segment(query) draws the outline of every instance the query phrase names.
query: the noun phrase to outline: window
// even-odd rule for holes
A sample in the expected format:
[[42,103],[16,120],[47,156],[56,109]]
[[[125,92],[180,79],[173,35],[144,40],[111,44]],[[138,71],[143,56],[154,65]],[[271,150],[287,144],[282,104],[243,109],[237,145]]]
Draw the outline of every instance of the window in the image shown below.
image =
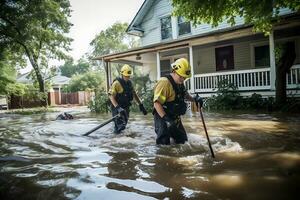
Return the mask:
[[255,67],[269,67],[270,65],[270,58],[269,49],[269,45],[265,45],[263,46],[258,46],[254,47]]
[[169,17],[165,17],[160,19],[161,25],[161,36],[162,40],[172,38],[172,31],[171,20],[171,16],[167,16]]
[[190,22],[185,20],[184,17],[178,17],[178,34],[179,36],[190,33],[191,31],[191,29]]
[[171,63],[169,59],[165,60],[162,60],[160,61],[161,75],[162,76],[169,74],[171,70]]
[[232,45],[230,46],[223,47],[217,48],[215,49],[216,63],[216,71],[222,70],[233,69],[234,69],[234,60],[233,47]]

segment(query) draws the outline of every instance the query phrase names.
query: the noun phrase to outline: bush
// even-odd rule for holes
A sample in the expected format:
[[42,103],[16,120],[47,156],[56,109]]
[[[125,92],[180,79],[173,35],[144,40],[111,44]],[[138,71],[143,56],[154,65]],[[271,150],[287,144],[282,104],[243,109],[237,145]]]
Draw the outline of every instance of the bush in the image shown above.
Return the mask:
[[100,72],[99,72],[90,71],[83,74],[74,75],[71,79],[69,85],[65,86],[63,89],[64,92],[73,92],[91,90],[97,90],[97,88],[102,87],[104,88],[104,75]]
[[206,106],[210,109],[215,110],[227,110],[244,109],[265,110],[272,111],[274,106],[274,97],[264,98],[259,94],[254,93],[249,97],[241,97],[237,89],[233,84],[227,83],[227,79],[219,82],[217,90],[217,95],[213,95],[213,96],[207,99],[205,106]]
[[45,106],[45,102],[48,98],[48,94],[45,92],[39,92],[39,91],[34,85],[30,84],[15,83],[11,83],[6,86],[6,89],[10,106],[10,108],[32,107],[41,106]]
[[[153,91],[149,89],[148,90],[140,95],[138,96],[140,97],[143,104],[148,113],[151,113],[153,108]],[[139,107],[134,101],[133,104],[131,107],[131,111],[136,112],[140,112]]]
[[225,80],[220,81],[218,84],[216,95],[214,95],[210,98],[207,99],[206,104],[209,108],[209,109],[218,110],[224,110],[239,109],[242,103],[242,98],[239,93],[237,89],[237,87],[230,83],[225,79]]
[[96,90],[95,91],[95,95],[94,99],[92,99],[88,104],[88,108],[92,111],[90,112],[103,113],[107,113],[109,109],[109,101],[108,96],[104,89],[98,89]]

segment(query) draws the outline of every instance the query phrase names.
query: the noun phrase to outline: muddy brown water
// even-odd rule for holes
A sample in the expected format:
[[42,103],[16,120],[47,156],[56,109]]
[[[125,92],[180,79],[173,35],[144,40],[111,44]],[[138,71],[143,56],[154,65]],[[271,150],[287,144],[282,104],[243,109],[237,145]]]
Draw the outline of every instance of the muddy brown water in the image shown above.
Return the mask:
[[112,133],[112,123],[85,137],[81,135],[110,118],[110,115],[95,115],[88,112],[77,113],[74,120],[64,121],[54,121],[55,117],[58,113],[39,114],[28,116],[5,114],[0,114],[0,195],[1,199],[105,199],[137,200],[160,199],[191,199],[212,200],[217,199],[278,200],[300,199],[300,117],[296,115],[279,114],[211,113],[204,112],[204,116],[216,158],[212,159],[209,150],[200,118],[198,113],[189,114],[183,118],[184,125],[188,134],[189,141],[183,145],[157,146],[155,142],[155,136],[152,115],[145,116],[131,113],[130,121],[127,128],[122,134],[116,135]]

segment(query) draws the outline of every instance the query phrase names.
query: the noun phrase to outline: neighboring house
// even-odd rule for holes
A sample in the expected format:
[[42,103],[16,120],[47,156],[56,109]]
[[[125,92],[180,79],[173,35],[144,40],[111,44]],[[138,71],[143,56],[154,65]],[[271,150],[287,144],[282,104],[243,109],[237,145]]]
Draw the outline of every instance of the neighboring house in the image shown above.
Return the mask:
[[15,80],[19,83],[28,84],[32,84],[33,82],[30,77],[30,72],[29,72],[22,74],[18,75],[17,79]]
[[49,93],[50,105],[57,105],[64,104],[67,102],[63,101],[63,96],[62,89],[64,86],[69,84],[70,78],[65,76],[62,76],[61,73],[60,69],[57,69],[56,74],[57,75],[48,78],[45,80],[49,80],[51,84],[52,88]]
[[253,33],[252,26],[244,24],[243,18],[236,18],[236,25],[232,27],[225,22],[214,28],[207,24],[202,24],[194,26],[189,22],[185,21],[184,18],[171,16],[172,10],[171,0],[145,0],[138,12],[127,29],[127,33],[141,37],[142,47],[122,52],[97,57],[96,59],[104,61],[107,74],[107,88],[112,81],[110,63],[127,63],[133,65],[141,66],[145,73],[149,73],[152,80],[156,80],[163,75],[170,71],[170,64],[180,57],[184,57],[188,59],[192,67],[192,77],[185,84],[191,93],[202,93],[202,96],[211,96],[215,91],[218,81],[226,79],[237,86],[242,95],[250,95],[255,92],[266,96],[275,95],[275,61],[274,48],[275,44],[284,43],[291,41],[295,43],[296,59],[294,65],[287,76],[287,84],[288,92],[292,92],[299,91],[300,77],[300,17],[299,13],[294,13],[287,9],[282,9],[280,14],[282,18],[281,23],[275,24],[270,36],[265,36],[261,33]]
[[70,78],[65,76],[62,76],[60,70],[58,70],[57,75],[56,75],[52,77],[48,78],[50,80],[53,90],[57,92],[61,92],[61,90],[64,86],[69,84]]
[[[69,84],[70,78],[66,77],[67,76],[62,76],[60,71],[58,69],[57,74],[57,75],[50,77],[46,78],[47,81],[50,81],[52,88],[55,91],[60,92],[62,87]],[[32,84],[33,82],[33,81],[30,77],[30,72],[29,72],[22,74],[17,77],[17,82],[25,84]]]

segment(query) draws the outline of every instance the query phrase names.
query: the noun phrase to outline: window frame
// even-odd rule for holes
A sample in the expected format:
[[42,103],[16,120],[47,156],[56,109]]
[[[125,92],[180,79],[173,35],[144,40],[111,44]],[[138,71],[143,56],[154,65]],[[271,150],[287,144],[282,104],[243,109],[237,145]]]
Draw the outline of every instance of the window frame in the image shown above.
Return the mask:
[[[221,46],[215,47],[215,66],[216,71],[220,71],[233,70],[235,69],[234,48],[234,44],[228,44],[224,46]],[[228,59],[225,60],[229,63],[228,67],[224,68],[225,67],[220,67],[219,63],[222,62],[218,59],[221,59],[218,54],[222,53],[218,51],[220,51],[226,48],[230,48],[231,54],[229,58],[229,61],[227,61]]]
[[[160,29],[160,33],[161,41],[169,40],[173,39],[173,30],[172,23],[172,19],[171,15],[164,15],[166,16],[161,16],[159,19]],[[162,31],[163,30],[165,29],[162,29],[162,20],[168,18],[170,19],[170,27],[167,28],[170,29],[169,35],[171,36],[167,38],[163,38]]]
[[[177,18],[177,33],[178,37],[182,37],[186,35],[190,35],[191,33],[191,25],[190,21],[186,21],[186,19],[184,17],[180,16],[178,17]],[[187,24],[188,22],[189,28],[189,32],[181,34],[180,33],[180,25],[185,24]],[[184,21],[179,23],[179,18],[182,18],[183,20]]]
[[256,67],[255,64],[255,47],[259,47],[268,45],[269,47],[269,42],[267,41],[261,41],[259,42],[251,43],[251,67],[254,68],[258,68],[271,67],[269,66],[262,66]]

